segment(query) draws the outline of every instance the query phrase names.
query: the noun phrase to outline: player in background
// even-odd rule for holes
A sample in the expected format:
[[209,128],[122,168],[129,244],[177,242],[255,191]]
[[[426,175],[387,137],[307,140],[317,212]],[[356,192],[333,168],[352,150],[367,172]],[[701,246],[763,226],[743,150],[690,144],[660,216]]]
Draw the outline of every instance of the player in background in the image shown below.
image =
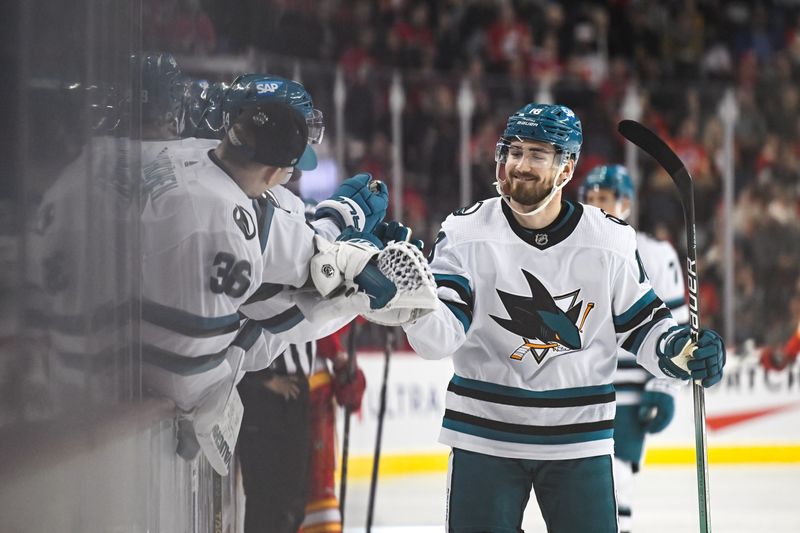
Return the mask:
[[342,347],[340,337],[347,331],[344,329],[317,342],[317,355],[309,383],[311,394],[311,453],[308,475],[308,497],[305,509],[305,517],[300,531],[306,533],[338,533],[342,531],[341,517],[336,491],[336,406],[348,408],[354,413],[360,409],[366,385],[364,374],[356,362],[355,377],[348,376],[347,356]]
[[134,186],[130,172],[131,149],[137,145],[125,136],[123,92],[109,85],[74,82],[53,89],[52,96],[73,119],[60,122],[63,137],[71,142],[69,149],[54,147],[54,154],[67,154],[48,188],[41,193],[35,216],[26,229],[25,248],[26,323],[30,356],[26,359],[35,383],[25,383],[24,389],[49,386],[47,408],[55,413],[79,399],[107,402],[109,398],[122,398],[118,384],[111,375],[130,363],[127,353],[130,325],[125,289],[134,273],[134,262],[127,260],[131,243],[124,237],[134,234],[137,225],[136,214],[131,208]]
[[[624,222],[593,207],[562,200],[560,191],[572,177],[583,140],[580,120],[565,106],[530,103],[511,116],[496,149],[496,185],[500,196],[456,211],[444,221],[430,257],[440,301],[436,310],[403,327],[411,345],[423,358],[453,357],[455,375],[449,383],[440,442],[452,447],[448,477],[447,522],[448,531],[520,531],[523,513],[533,487],[548,531],[561,533],[618,532],[612,461],[615,400],[613,381],[620,346],[635,355],[638,363],[657,376],[701,380],[706,388],[720,381],[725,354],[721,337],[711,330],[702,330],[698,346],[688,345],[689,328],[678,326],[651,286],[636,255],[635,231]],[[688,363],[678,355],[692,352]]]
[[[674,416],[675,408],[674,395],[679,384],[673,380],[656,378],[636,362],[636,356],[620,349],[614,383],[617,395],[617,407],[614,424],[614,462],[620,531],[624,533],[632,531],[633,476],[640,470],[646,433],[659,433],[668,426]],[[637,232],[636,238],[638,258],[642,263],[655,293],[671,311],[674,319],[680,324],[687,324],[689,320],[682,271],[677,253],[670,243],[658,240],[643,232]],[[594,167],[587,175],[579,193],[581,202],[596,207],[621,220],[627,220],[635,197],[635,188],[630,175],[625,167],[620,164]]]
[[784,345],[777,348],[770,346],[763,347],[760,354],[760,362],[765,369],[779,371],[794,363],[800,353],[800,322],[798,322],[796,330],[791,335]]

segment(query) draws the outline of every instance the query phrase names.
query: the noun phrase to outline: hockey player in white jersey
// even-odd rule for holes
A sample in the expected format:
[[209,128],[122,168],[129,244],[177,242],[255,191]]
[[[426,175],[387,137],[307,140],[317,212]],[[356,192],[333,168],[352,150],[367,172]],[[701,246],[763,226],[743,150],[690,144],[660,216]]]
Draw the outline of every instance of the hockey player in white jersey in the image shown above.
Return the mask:
[[[633,475],[639,471],[644,449],[646,433],[658,433],[667,427],[673,418],[675,410],[674,395],[679,384],[672,379],[658,379],[637,364],[635,355],[620,349],[614,383],[617,394],[617,406],[614,431],[614,464],[620,529],[622,533],[629,533],[632,529],[632,509]],[[655,293],[664,303],[679,324],[688,324],[689,312],[685,297],[683,275],[677,253],[670,243],[658,240],[642,232],[636,232],[637,259],[641,261]],[[620,165],[596,166],[587,175],[580,189],[580,200],[622,220],[627,219],[635,198],[635,187],[626,167]]]
[[[264,276],[261,286],[240,310],[243,314],[255,320],[270,334],[288,343],[302,343],[329,335],[354,318],[359,312],[370,310],[346,305],[342,302],[321,301],[316,294],[296,292],[307,284],[309,273],[306,265],[317,252],[315,235],[331,242],[341,239],[343,230],[348,229],[346,234],[363,242],[370,240],[379,248],[394,236],[381,234],[381,242],[371,234],[384,217],[388,203],[388,191],[383,183],[373,180],[369,174],[359,174],[344,181],[330,198],[321,202],[311,223],[306,222],[305,205],[301,199],[283,186],[272,188],[259,202],[262,206],[269,231],[264,233]],[[221,101],[223,128],[227,128],[233,119],[248,105],[259,102],[276,101],[287,103],[304,115],[309,129],[309,144],[297,167],[301,170],[312,170],[316,165],[316,156],[311,145],[321,142],[324,131],[323,113],[314,108],[311,96],[300,83],[281,77],[257,74],[246,74],[235,79]],[[266,367],[270,360],[257,360],[258,368]],[[295,216],[273,216],[276,211],[284,215],[288,213]],[[270,352],[279,354],[286,346]]]
[[[301,167],[308,151],[309,118],[284,99],[265,99],[237,109],[236,116],[227,115],[226,136],[216,149],[201,151],[164,149],[144,170],[145,203],[142,218],[143,247],[145,251],[143,311],[147,384],[173,398],[184,411],[209,405],[209,418],[213,420],[215,402],[209,391],[219,392],[224,404],[231,399],[233,383],[241,371],[266,367],[281,350],[283,340],[259,334],[262,328],[275,335],[293,327],[307,316],[297,304],[275,317],[264,319],[247,313],[251,297],[261,297],[285,285],[304,286],[309,306],[328,301],[324,297],[347,291],[341,299],[358,304],[352,314],[402,303],[405,293],[373,264],[378,248],[350,241],[333,243],[318,237],[302,216],[279,208],[264,193],[288,181],[293,168]],[[332,207],[353,219],[360,216],[363,224],[382,215],[368,210],[374,197],[382,198],[385,210],[386,190],[372,192],[368,175],[345,183],[357,198],[339,199]],[[258,319],[239,329],[241,314]],[[268,347],[248,349],[257,339]],[[327,334],[316,326],[311,338]],[[171,272],[182,272],[176,281],[167,274]]]
[[449,383],[440,442],[452,447],[448,480],[447,525],[449,531],[518,531],[533,487],[549,532],[565,533],[618,532],[612,461],[615,402],[613,379],[620,346],[636,355],[637,361],[655,375],[701,380],[706,387],[720,381],[725,350],[718,334],[702,329],[698,346],[688,345],[689,329],[679,327],[653,291],[636,256],[635,232],[626,223],[595,208],[561,200],[561,189],[571,179],[582,143],[581,123],[571,110],[561,105],[528,104],[512,115],[496,148],[497,186],[500,196],[454,212],[443,224],[430,258],[441,302],[435,311],[404,327],[413,348],[424,358],[453,357],[455,375]]

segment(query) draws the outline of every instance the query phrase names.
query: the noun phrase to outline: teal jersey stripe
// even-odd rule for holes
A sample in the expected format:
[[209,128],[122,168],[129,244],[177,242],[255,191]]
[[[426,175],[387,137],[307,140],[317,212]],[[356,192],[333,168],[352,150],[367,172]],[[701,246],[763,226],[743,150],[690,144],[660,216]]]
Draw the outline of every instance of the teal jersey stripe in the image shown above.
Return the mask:
[[446,281],[450,281],[455,283],[462,287],[466,292],[466,293],[471,295],[472,293],[469,282],[465,277],[459,275],[449,274],[434,274],[434,278],[436,282]]
[[642,296],[637,302],[621,315],[613,317],[613,322],[615,326],[619,326],[628,322],[633,318],[648,305],[655,301],[657,297],[654,291],[651,288],[647,293]]
[[678,298],[672,299],[665,302],[666,307],[670,309],[675,309],[682,306],[687,305],[686,299],[683,296]]
[[551,398],[561,399],[566,398],[572,398],[605,394],[612,393],[615,391],[613,384],[594,386],[580,387],[541,391],[534,391],[490,383],[462,377],[454,375],[450,382],[465,388],[469,388],[480,391],[522,398],[540,398],[544,399]]
[[305,318],[303,314],[297,306],[292,306],[292,307],[283,312],[268,319],[260,320],[256,321],[261,327],[271,333],[278,333],[286,331],[292,328],[301,322]]
[[263,220],[259,237],[262,254],[266,248],[270,230],[272,218],[273,218],[275,208],[272,202],[265,202]]
[[445,305],[453,314],[459,321],[464,329],[465,334],[467,332],[472,322],[464,311],[455,305],[447,301],[441,300]]
[[227,348],[217,353],[198,356],[184,356],[149,345],[141,345],[142,356],[142,360],[147,363],[157,366],[172,373],[185,376],[201,374],[215,368],[221,364],[225,359]]
[[635,355],[637,354],[644,340],[656,324],[667,318],[671,318],[671,314],[667,308],[660,308],[655,314],[652,320],[640,326],[630,333],[629,337],[623,342],[621,347],[626,350]]
[[234,314],[217,317],[207,317],[190,313],[186,311],[166,306],[150,301],[142,301],[141,305],[142,311],[142,319],[153,324],[187,336],[200,337],[210,337],[238,331],[240,318],[238,314]]
[[613,429],[607,429],[595,431],[562,435],[526,435],[485,428],[464,422],[444,418],[442,426],[453,431],[497,441],[525,444],[534,444],[555,445],[579,443],[613,438]]

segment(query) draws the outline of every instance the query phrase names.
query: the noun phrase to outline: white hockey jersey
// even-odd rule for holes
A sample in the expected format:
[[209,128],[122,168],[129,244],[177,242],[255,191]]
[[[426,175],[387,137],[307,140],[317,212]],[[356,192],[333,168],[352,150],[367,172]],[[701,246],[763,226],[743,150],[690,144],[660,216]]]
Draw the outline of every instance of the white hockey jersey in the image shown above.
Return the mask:
[[636,255],[635,233],[631,227],[595,208],[564,201],[558,218],[546,228],[531,231],[518,224],[509,208],[498,197],[455,212],[443,223],[430,261],[439,288],[440,308],[405,328],[412,346],[423,358],[453,357],[455,374],[449,385],[440,442],[458,448],[503,457],[537,459],[572,459],[613,453],[613,423],[616,405],[613,381],[619,346],[637,355],[638,362],[660,377],[655,348],[659,335],[675,323],[668,310],[654,292]]
[[[645,271],[656,294],[671,311],[674,319],[681,325],[689,322],[689,312],[684,289],[683,274],[677,253],[669,242],[658,240],[642,232],[637,232],[637,242],[638,254],[644,266]],[[635,355],[620,349],[617,370],[614,381],[617,392],[617,405],[639,405],[646,383],[654,376],[637,364]],[[664,386],[659,389],[667,392],[679,385],[675,381],[675,387]]]
[[309,319],[306,315],[321,299],[312,286],[308,288],[309,264],[316,251],[314,236],[318,234],[333,241],[340,231],[334,224],[324,219],[310,224],[305,217],[305,205],[301,199],[282,185],[268,191],[260,202],[265,212],[265,244],[263,258],[263,278],[259,287],[241,308],[241,313],[252,319],[264,329],[270,349],[268,358],[259,358],[248,363],[248,371],[268,367],[276,355],[286,350],[290,343],[301,344],[324,337],[336,331],[353,319],[355,315],[343,316],[331,320]]
[[259,286],[262,275],[262,255],[264,243],[257,226],[266,223],[258,216],[253,202],[232,179],[212,160],[213,156],[206,149],[200,155],[162,149],[150,162],[143,166],[141,230],[142,267],[142,349],[147,385],[173,397],[182,408],[191,408],[213,384],[229,377],[233,370],[226,359],[226,350],[236,342],[254,343],[260,331],[251,329],[240,334],[239,308]]

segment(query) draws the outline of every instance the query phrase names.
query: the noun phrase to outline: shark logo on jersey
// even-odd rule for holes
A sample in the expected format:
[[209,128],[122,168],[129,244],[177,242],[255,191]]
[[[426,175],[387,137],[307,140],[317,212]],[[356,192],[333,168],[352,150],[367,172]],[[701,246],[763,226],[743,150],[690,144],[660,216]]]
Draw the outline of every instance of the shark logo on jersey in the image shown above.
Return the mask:
[[557,296],[552,296],[540,281],[529,272],[522,270],[530,289],[530,296],[520,296],[495,289],[511,319],[507,319],[489,315],[492,319],[505,329],[522,337],[523,342],[509,357],[520,362],[529,351],[540,365],[550,350],[556,352],[576,351],[582,347],[581,335],[586,318],[595,304],[591,302],[587,304],[579,326],[577,321],[581,316],[584,301],[577,301],[580,293],[579,289]]
[[237,204],[233,212],[234,221],[239,229],[243,232],[244,236],[248,240],[252,239],[256,233],[256,229],[253,217],[248,211]]

